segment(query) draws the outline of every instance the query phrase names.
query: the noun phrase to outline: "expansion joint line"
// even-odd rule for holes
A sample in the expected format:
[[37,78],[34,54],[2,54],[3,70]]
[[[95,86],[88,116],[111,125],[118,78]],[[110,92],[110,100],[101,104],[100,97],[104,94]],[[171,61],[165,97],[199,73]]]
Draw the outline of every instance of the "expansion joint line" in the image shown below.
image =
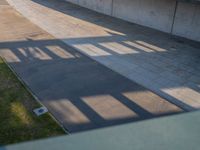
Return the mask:
[[112,0],[111,3],[111,16],[113,16],[113,10],[114,4],[114,0]]
[[178,3],[178,1],[176,0],[175,8],[173,18],[171,29],[170,34],[174,33],[173,32],[175,20],[177,11]]

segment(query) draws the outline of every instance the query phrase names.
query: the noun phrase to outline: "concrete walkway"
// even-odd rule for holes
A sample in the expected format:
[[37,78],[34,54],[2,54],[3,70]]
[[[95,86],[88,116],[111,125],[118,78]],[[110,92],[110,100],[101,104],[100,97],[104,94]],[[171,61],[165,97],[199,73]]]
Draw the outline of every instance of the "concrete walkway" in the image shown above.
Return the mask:
[[0,56],[4,57],[8,63],[36,96],[49,110],[62,125],[71,132],[75,132],[98,128],[151,118],[182,112],[182,109],[160,97],[150,91],[91,59],[71,48],[61,41],[53,37],[43,30],[30,22],[5,3],[0,3]]
[[60,0],[8,0],[19,12],[36,24],[59,39],[61,39],[67,44],[75,48],[79,51],[85,54],[104,65],[126,77],[133,81],[138,83],[155,92],[159,95],[180,106],[188,110],[192,110],[200,108],[200,50],[186,43],[172,39],[169,35],[153,30],[132,24],[106,16],[91,11]]

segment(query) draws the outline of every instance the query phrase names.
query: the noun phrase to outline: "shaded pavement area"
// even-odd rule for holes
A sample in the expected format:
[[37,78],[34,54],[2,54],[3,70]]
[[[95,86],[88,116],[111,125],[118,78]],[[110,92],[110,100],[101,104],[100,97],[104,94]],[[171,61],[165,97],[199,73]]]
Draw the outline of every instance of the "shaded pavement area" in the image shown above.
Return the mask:
[[0,6],[0,57],[1,55],[36,96],[49,110],[60,123],[70,132],[76,132],[109,126],[135,121],[183,112],[183,110],[175,105],[169,102],[145,88],[137,84],[117,73],[111,70],[73,49],[69,47],[61,41],[53,37],[23,17],[8,5],[4,4]]

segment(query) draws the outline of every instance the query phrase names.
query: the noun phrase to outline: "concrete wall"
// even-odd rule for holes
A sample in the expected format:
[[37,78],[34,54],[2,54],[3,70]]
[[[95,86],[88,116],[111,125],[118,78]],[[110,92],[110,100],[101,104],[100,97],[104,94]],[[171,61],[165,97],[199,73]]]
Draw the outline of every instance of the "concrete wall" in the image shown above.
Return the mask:
[[104,14],[111,15],[112,13],[112,0],[65,0],[72,3],[77,4],[86,8],[99,12]]
[[170,32],[174,13],[175,5],[175,1],[173,0],[114,0],[113,9],[113,16],[123,19],[142,25],[157,29],[166,32]]
[[180,2],[178,5],[177,11],[176,15],[175,20],[173,31],[173,34],[176,35],[188,38],[193,40],[200,41],[200,5],[195,4],[183,3]]
[[[178,2],[176,14],[175,13],[176,0],[65,0],[79,5],[96,11],[105,14],[109,15],[129,21],[138,24],[156,29],[164,32],[171,33],[175,35],[181,36],[193,40],[200,41],[200,5],[196,4],[186,3],[182,2]],[[174,27],[173,24],[173,18],[175,14]]]
[[112,9],[111,11],[112,5],[112,0],[79,0],[79,5],[83,6],[85,7],[96,11],[99,12],[109,15],[111,15]]

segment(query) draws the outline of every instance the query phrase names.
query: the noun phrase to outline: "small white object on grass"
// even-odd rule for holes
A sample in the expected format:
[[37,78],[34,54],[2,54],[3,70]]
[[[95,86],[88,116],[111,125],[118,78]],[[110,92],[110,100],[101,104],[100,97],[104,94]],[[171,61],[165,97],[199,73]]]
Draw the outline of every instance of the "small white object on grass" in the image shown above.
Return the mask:
[[40,116],[48,112],[48,109],[45,107],[39,107],[41,108],[37,108],[32,111],[38,116]]

